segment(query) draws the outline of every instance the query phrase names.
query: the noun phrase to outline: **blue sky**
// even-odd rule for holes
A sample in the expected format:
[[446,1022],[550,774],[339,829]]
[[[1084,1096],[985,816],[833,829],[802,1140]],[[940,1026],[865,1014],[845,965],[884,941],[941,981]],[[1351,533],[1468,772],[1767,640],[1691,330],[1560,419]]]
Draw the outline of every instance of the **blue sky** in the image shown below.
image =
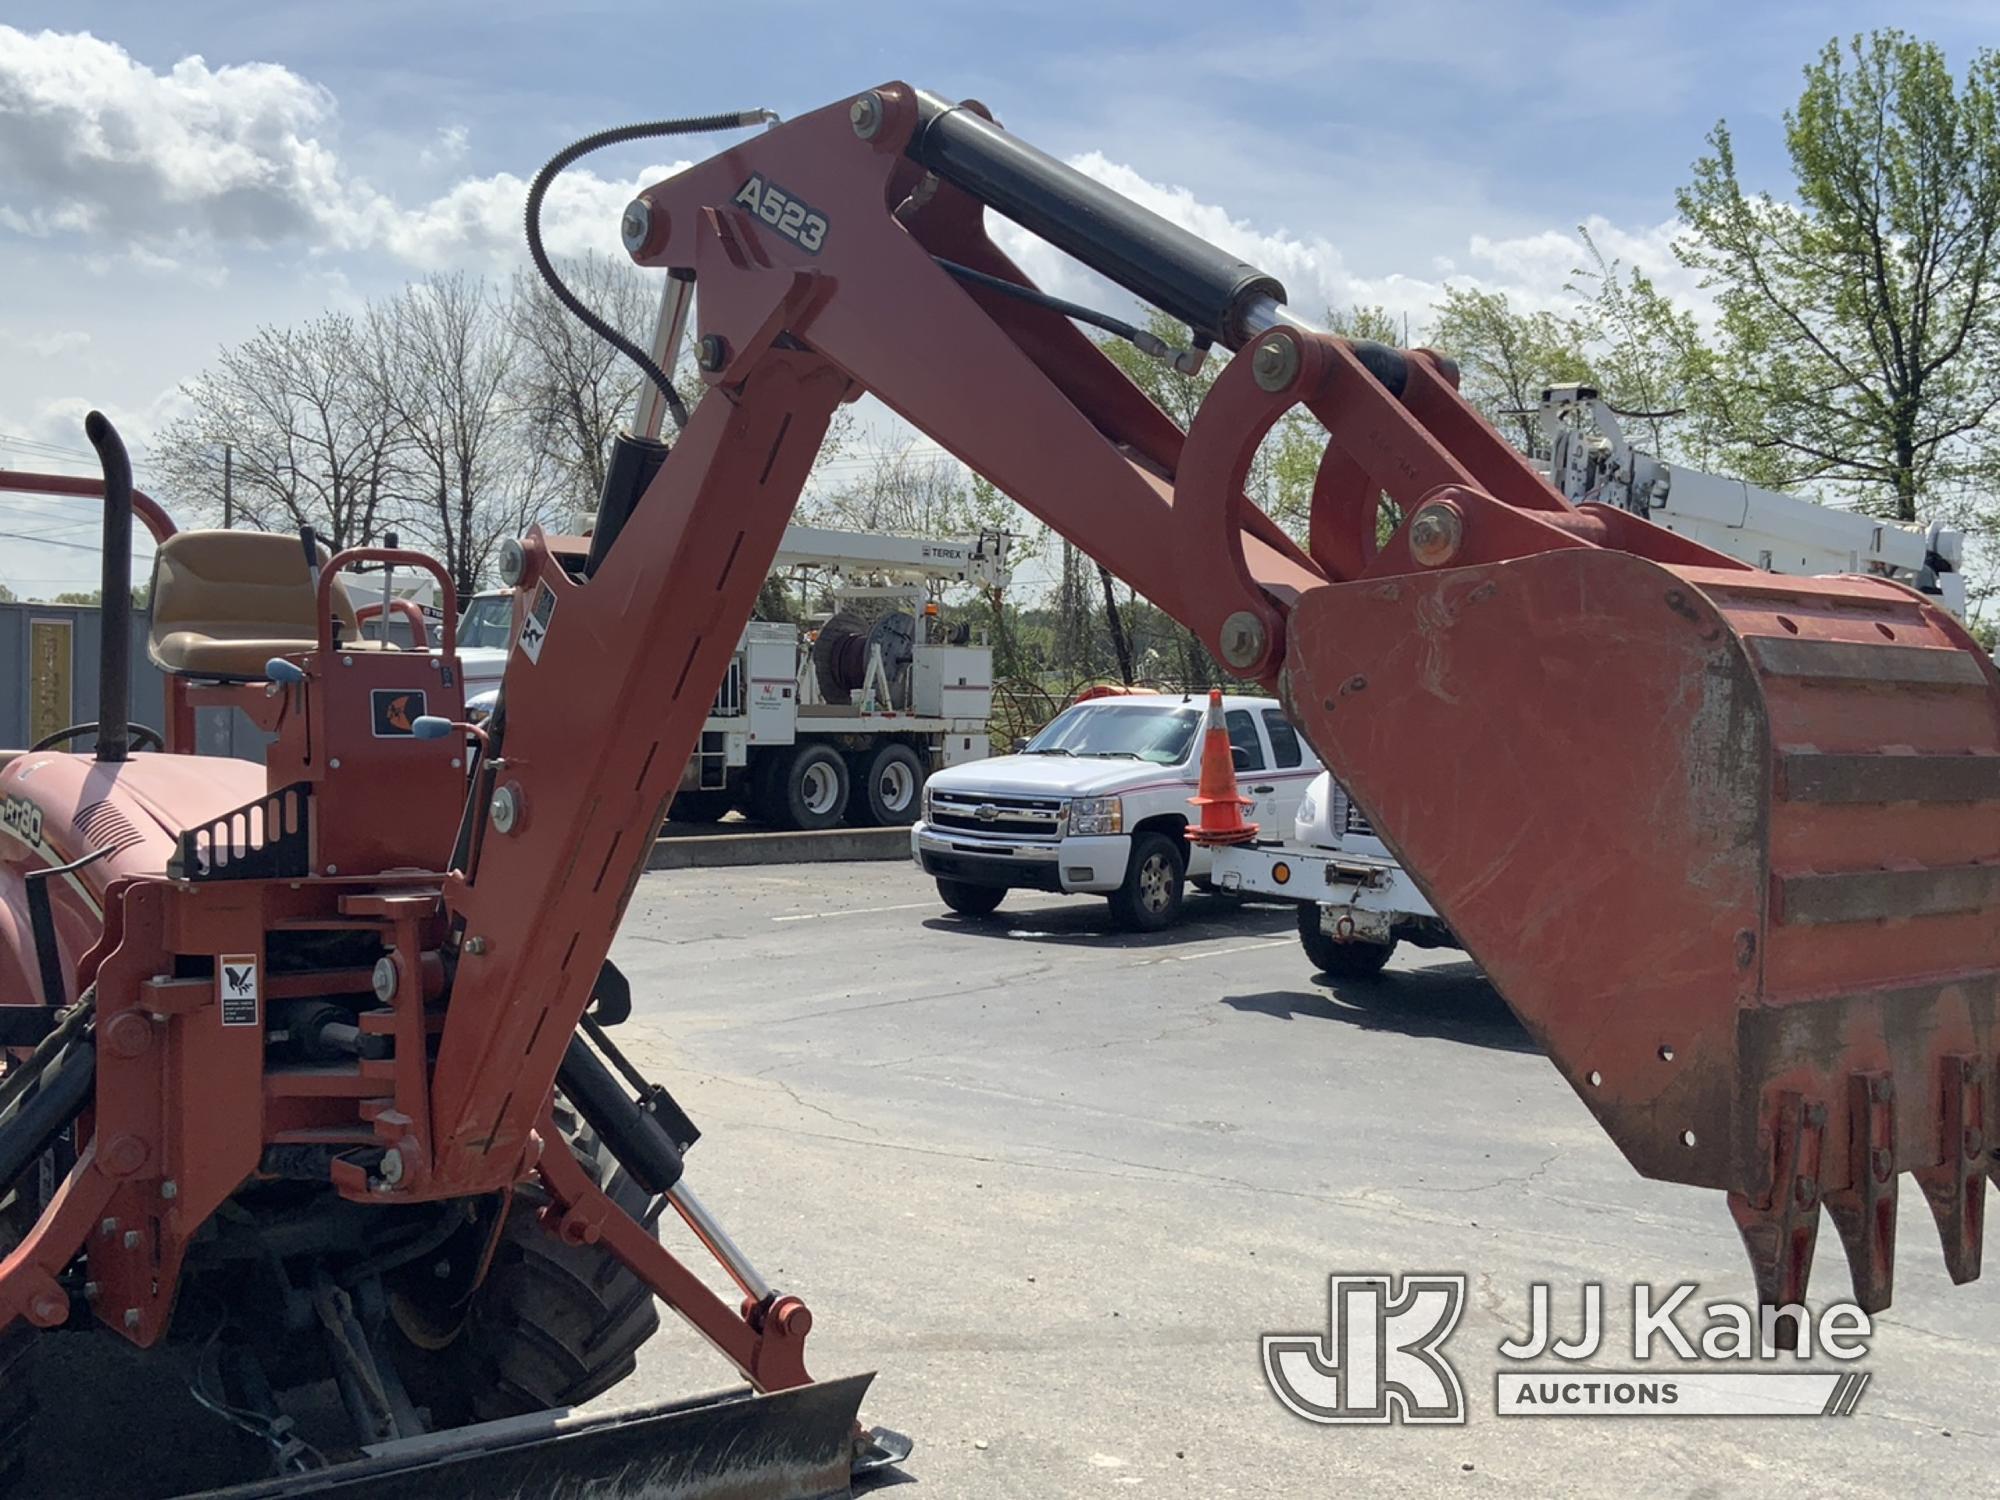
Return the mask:
[[[1829,37],[1892,22],[1941,43],[1956,65],[1993,37],[1993,0],[1906,4],[1597,3],[1586,7],[1424,0],[1387,4],[883,3],[862,7],[752,0],[707,7],[486,3],[34,3],[0,2],[0,350],[0,466],[81,468],[81,411],[102,404],[142,444],[175,411],[175,390],[225,343],[334,305],[353,307],[433,268],[507,272],[523,262],[517,228],[521,182],[557,147],[586,130],[634,119],[765,104],[789,116],[893,76],[991,105],[1011,129],[1267,264],[1290,284],[1296,305],[1378,300],[1417,321],[1448,279],[1499,288],[1527,302],[1557,300],[1578,254],[1577,224],[1697,299],[1666,253],[1675,190],[1718,116],[1731,121],[1747,177],[1783,190],[1781,112],[1797,93],[1799,68]],[[615,248],[616,209],[660,155],[605,153],[554,212],[558,248]],[[94,558],[0,535],[0,582],[42,593],[93,573]],[[1062,290],[1088,286],[1051,259],[1029,259]],[[25,507],[0,503],[0,533],[23,530]]]

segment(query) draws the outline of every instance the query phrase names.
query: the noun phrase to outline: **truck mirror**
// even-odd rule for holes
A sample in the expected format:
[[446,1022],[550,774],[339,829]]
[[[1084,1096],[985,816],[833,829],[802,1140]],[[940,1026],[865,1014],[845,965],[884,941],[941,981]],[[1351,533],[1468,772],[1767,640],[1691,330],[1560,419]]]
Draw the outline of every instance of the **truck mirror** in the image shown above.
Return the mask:
[[1024,736],[1015,736],[1011,742],[1010,752],[1016,754],[1024,752],[1029,742],[1028,737]]

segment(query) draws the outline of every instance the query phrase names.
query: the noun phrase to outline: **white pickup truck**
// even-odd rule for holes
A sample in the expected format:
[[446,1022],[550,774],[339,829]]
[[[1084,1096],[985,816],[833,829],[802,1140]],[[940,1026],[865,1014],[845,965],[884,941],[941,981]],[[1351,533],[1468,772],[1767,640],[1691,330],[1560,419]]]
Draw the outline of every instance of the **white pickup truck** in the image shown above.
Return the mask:
[[[1178,920],[1186,881],[1209,884],[1211,851],[1186,843],[1199,768],[1206,695],[1118,694],[1076,703],[1051,721],[1016,753],[940,769],[925,784],[922,819],[911,830],[912,858],[933,878],[947,907],[972,916],[994,912],[1010,888],[1106,895],[1120,924],[1137,931],[1159,930]],[[1227,696],[1222,701],[1241,791],[1254,802],[1246,817],[1290,833],[1299,801],[1322,766],[1272,698]]]

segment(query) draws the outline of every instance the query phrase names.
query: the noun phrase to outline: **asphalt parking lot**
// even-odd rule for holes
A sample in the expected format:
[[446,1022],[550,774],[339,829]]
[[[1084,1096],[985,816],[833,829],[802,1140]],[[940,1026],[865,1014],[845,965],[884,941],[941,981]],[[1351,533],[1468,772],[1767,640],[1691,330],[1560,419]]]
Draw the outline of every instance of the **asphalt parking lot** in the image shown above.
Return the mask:
[[[708,1132],[690,1157],[690,1179],[773,1280],[815,1308],[810,1364],[818,1374],[879,1370],[866,1414],[916,1438],[910,1496],[1592,1495],[1979,1494],[1992,1487],[1999,1312],[1988,1286],[1950,1287],[1922,1198],[1905,1184],[1896,1305],[1877,1321],[1866,1397],[1850,1419],[1498,1418],[1492,1412],[1498,1341],[1525,1331],[1527,1285],[1549,1280],[1566,1327],[1582,1281],[1605,1282],[1612,1347],[1597,1365],[1629,1368],[1630,1286],[1702,1283],[1697,1299],[1749,1297],[1747,1266],[1720,1196],[1637,1179],[1461,954],[1400,956],[1384,981],[1331,987],[1309,973],[1287,912],[1191,897],[1188,925],[1153,939],[1111,932],[1101,901],[1020,894],[984,923],[949,916],[907,865],[658,872],[641,880],[617,947],[639,1007],[625,1032]],[[1261,1379],[1259,1334],[1324,1329],[1329,1272],[1465,1271],[1474,1295],[1447,1349],[1465,1378],[1471,1420],[1459,1428],[1312,1427],[1281,1408]],[[728,1385],[730,1371],[670,1325],[619,1399]],[[1817,1295],[1845,1296],[1845,1267],[1830,1225],[1821,1236]]]
[[[2000,1320],[1991,1282],[1951,1288],[1921,1196],[1905,1181],[1896,1306],[1877,1322],[1864,1401],[1850,1419],[1502,1418],[1493,1415],[1498,1342],[1525,1332],[1529,1283],[1552,1283],[1560,1333],[1573,1331],[1580,1283],[1605,1283],[1610,1346],[1595,1366],[1629,1369],[1629,1288],[1700,1282],[1698,1300],[1750,1296],[1746,1263],[1720,1196],[1637,1179],[1461,954],[1399,956],[1382,981],[1331,986],[1310,974],[1287,911],[1191,896],[1186,926],[1151,938],[1112,932],[1101,900],[1016,895],[988,922],[952,917],[906,864],[663,870],[641,878],[615,951],[636,992],[621,1042],[672,1088],[706,1133],[689,1158],[689,1180],[771,1279],[815,1309],[808,1364],[819,1376],[878,1370],[865,1415],[917,1440],[902,1497],[1542,1496],[1981,1495],[1993,1490]],[[1263,1383],[1259,1335],[1324,1330],[1329,1273],[1462,1271],[1472,1296],[1446,1351],[1464,1378],[1470,1421],[1450,1427],[1315,1427],[1285,1412]],[[192,1404],[174,1379],[98,1340],[60,1340],[37,1375],[44,1403],[30,1496],[171,1494],[260,1456]],[[735,1372],[672,1319],[606,1405],[725,1388]],[[1845,1296],[1845,1266],[1830,1226],[1821,1233],[1817,1294]],[[699,1247],[676,1230],[667,1239],[701,1266]]]

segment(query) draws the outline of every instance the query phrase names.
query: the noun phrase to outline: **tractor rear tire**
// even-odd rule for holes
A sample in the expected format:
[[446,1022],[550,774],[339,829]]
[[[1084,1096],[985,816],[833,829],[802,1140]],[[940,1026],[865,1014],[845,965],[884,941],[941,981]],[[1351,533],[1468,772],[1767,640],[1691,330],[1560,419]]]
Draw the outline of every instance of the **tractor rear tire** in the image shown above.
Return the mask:
[[[568,1245],[536,1223],[539,1189],[518,1189],[489,1271],[452,1342],[405,1370],[418,1405],[430,1405],[435,1426],[452,1426],[583,1404],[632,1375],[638,1349],[658,1331],[661,1318],[651,1290],[600,1244]],[[642,1222],[649,1204],[646,1192],[615,1164],[587,1126],[569,1133],[571,1147],[617,1205]]]
[[0,1336],[0,1496],[19,1494],[34,1431],[37,1408],[32,1373],[42,1331],[21,1319]]

